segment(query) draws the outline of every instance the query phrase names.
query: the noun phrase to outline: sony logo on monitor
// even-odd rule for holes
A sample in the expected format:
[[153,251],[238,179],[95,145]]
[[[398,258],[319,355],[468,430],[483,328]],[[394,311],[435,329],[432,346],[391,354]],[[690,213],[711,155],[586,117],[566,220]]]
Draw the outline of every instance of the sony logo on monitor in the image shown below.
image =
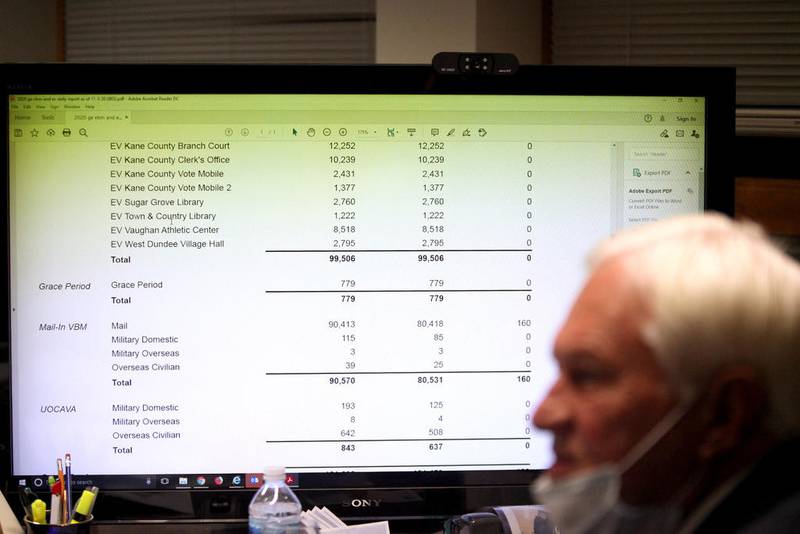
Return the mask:
[[382,501],[380,499],[360,498],[355,498],[350,500],[346,500],[342,502],[342,506],[346,507],[361,508],[372,508],[379,507]]

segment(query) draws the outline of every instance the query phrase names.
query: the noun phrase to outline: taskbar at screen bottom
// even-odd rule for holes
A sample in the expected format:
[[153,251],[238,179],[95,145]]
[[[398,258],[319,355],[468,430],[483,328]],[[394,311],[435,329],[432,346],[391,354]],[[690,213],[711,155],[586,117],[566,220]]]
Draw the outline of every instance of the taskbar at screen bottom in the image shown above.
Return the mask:
[[[480,470],[467,470],[463,471],[437,470],[390,472],[308,472],[287,468],[286,485],[303,490],[378,487],[392,488],[425,487],[528,486],[542,469]],[[102,491],[115,490],[124,491],[175,490],[255,490],[263,485],[263,474],[259,472],[220,473],[207,472],[203,473],[125,474],[72,474],[72,490],[96,486]],[[41,474],[16,474],[9,479],[7,487],[29,488],[37,494],[49,492],[48,478],[52,476],[57,479],[56,473]]]
[[[205,473],[199,474],[91,475],[72,475],[72,489],[78,489],[96,486],[104,490],[144,490],[153,489],[162,490],[185,489],[189,490],[218,489],[258,489],[263,483],[263,473],[236,473],[214,474]],[[51,476],[57,479],[57,475],[42,474],[38,475],[14,476],[12,483],[19,488],[29,487],[36,493],[49,493],[50,489],[49,480]],[[286,473],[285,479],[287,484],[292,487],[299,487],[300,474],[296,473]]]

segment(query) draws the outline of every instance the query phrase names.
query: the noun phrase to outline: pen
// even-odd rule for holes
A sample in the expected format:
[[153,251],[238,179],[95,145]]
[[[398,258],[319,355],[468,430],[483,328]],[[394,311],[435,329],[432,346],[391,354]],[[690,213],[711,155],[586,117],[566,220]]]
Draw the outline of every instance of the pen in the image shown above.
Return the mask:
[[78,502],[72,515],[72,519],[70,523],[76,523],[87,520],[91,515],[92,510],[95,503],[97,494],[99,489],[95,486],[84,490]]
[[60,482],[55,482],[51,487],[51,504],[50,525],[61,525],[61,486]]
[[60,523],[65,525],[68,519],[68,515],[65,504],[65,489],[64,476],[61,458],[57,458],[57,467],[58,479],[61,487],[60,490],[60,509]]
[[71,483],[71,455],[68,451],[65,455],[64,460],[66,480],[66,485],[65,489],[66,497],[66,508],[68,516],[72,512]]
[[31,505],[31,509],[32,513],[31,520],[35,523],[46,524],[46,505],[44,501],[40,499],[35,499]]

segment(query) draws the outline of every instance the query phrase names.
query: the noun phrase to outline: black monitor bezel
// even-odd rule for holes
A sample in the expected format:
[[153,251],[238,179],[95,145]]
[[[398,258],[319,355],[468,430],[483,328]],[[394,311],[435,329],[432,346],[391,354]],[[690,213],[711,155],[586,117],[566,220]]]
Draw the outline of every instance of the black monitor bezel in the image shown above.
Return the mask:
[[[735,70],[722,68],[598,67],[523,66],[513,75],[470,76],[437,74],[430,66],[411,65],[329,66],[193,65],[167,65],[15,64],[0,67],[3,97],[13,94],[102,94],[125,93],[156,94],[294,93],[327,94],[444,94],[679,96],[706,98],[705,208],[733,215],[734,185],[728,154],[733,146]],[[325,505],[347,518],[402,517],[440,517],[492,503],[518,504],[528,499],[527,488],[536,471],[425,472],[403,473],[304,474],[299,493],[307,505]],[[227,520],[246,517],[246,503],[253,490],[208,490],[142,491],[105,491],[97,509],[100,520]],[[8,105],[0,110],[4,124],[2,162],[5,182],[1,199],[8,226]],[[7,491],[11,476],[10,386],[3,402],[9,403],[4,411],[7,450],[0,473]],[[355,499],[367,499],[385,494],[388,506],[364,507],[346,506]],[[0,237],[8,266],[8,227]],[[0,365],[9,363],[10,349],[0,357]],[[8,303],[8,271],[4,291]],[[7,304],[3,316],[9,327]]]

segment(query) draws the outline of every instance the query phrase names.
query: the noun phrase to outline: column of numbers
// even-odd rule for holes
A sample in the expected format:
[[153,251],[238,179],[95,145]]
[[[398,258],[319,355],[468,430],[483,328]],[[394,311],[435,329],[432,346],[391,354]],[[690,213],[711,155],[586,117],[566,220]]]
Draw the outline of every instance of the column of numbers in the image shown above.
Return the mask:
[[[344,292],[356,288],[357,282],[353,269],[357,258],[354,253],[341,252],[337,249],[353,249],[357,244],[357,225],[358,205],[357,164],[356,143],[352,141],[332,141],[327,144],[327,156],[332,180],[331,193],[332,220],[331,233],[331,247],[333,251],[329,256],[329,262],[338,266],[336,271],[341,274],[335,280],[336,288]],[[357,321],[350,313],[349,307],[343,307],[340,314],[328,320],[328,328],[335,331],[336,346],[343,347],[337,353],[342,357],[338,364],[339,369],[353,372],[356,368],[356,331]],[[343,305],[354,303],[356,299],[356,294],[341,293],[334,297]]]
[[357,165],[356,142],[352,141],[330,141],[328,145],[328,161],[330,166],[331,177],[334,181],[334,194],[332,198],[333,218],[331,247],[335,249],[342,248],[356,248],[357,218],[356,169]]
[[[524,157],[525,168],[523,199],[523,206],[525,230],[525,241],[524,245],[527,250],[526,257],[529,266],[525,280],[525,287],[532,289],[532,274],[529,269],[533,254],[533,197],[534,157],[534,146],[533,142],[527,142]],[[532,319],[527,316],[516,321],[523,338],[523,350],[522,361],[525,369],[531,369],[532,337]],[[529,436],[531,432],[531,424],[530,401],[526,400],[523,412],[525,434]],[[518,375],[517,380],[527,388],[531,380],[531,374]],[[532,302],[532,290],[526,293],[526,301]],[[523,441],[526,449],[530,449],[530,439]]]
[[445,141],[422,141],[417,144],[417,161],[421,177],[423,181],[421,187],[423,195],[421,200],[422,214],[420,228],[421,232],[420,247],[425,248],[443,248],[445,244],[446,195],[445,186],[445,165],[446,161],[445,150]]

